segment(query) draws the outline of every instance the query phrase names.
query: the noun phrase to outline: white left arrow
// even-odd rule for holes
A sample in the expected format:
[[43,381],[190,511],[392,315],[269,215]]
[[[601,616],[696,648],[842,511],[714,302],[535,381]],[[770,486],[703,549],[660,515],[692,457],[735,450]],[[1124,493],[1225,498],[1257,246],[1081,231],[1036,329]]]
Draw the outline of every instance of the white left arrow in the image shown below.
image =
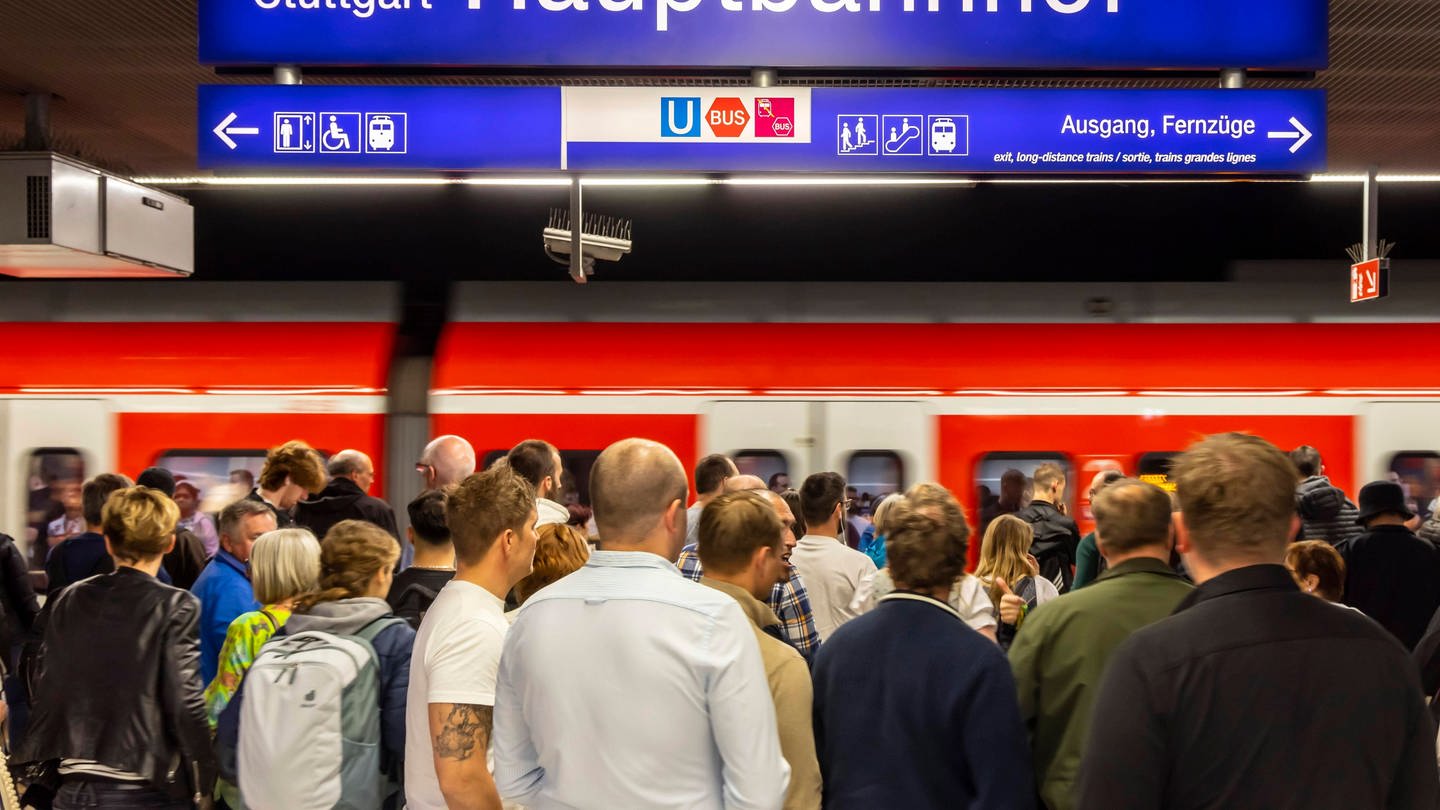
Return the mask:
[[234,127],[228,126],[236,120],[237,114],[232,112],[225,117],[212,131],[233,151],[238,145],[228,136],[233,135],[259,135],[259,127]]
[[1271,131],[1267,133],[1269,139],[1293,139],[1296,141],[1289,148],[1290,153],[1294,154],[1312,137],[1312,133],[1295,117],[1291,117],[1288,122],[1296,129],[1292,131]]

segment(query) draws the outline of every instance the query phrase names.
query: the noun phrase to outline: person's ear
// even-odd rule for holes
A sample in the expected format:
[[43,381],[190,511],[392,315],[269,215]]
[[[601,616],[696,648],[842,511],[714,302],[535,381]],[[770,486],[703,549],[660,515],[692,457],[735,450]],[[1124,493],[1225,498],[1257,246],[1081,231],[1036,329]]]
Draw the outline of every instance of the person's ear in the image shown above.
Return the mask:
[[173,532],[162,554],[168,554],[173,551],[177,542],[177,535]]
[[1302,579],[1302,588],[1308,593],[1314,593],[1318,587],[1319,581],[1318,576],[1314,574],[1307,574]]
[[678,528],[680,515],[684,512],[685,508],[682,500],[676,499],[671,502],[664,515],[664,523],[667,530],[673,532]]
[[1190,541],[1188,530],[1185,525],[1182,513],[1174,513],[1173,518],[1173,528],[1175,536],[1175,551],[1183,555],[1193,553],[1193,548]]
[[749,564],[749,568],[751,572],[758,575],[764,572],[768,562],[768,558],[773,551],[768,547],[763,546],[756,549],[752,554]]
[[103,535],[104,545],[107,553],[110,557],[115,558],[114,547],[108,535]]
[[1298,538],[1302,530],[1303,521],[1298,514],[1292,516],[1289,530],[1288,539]]

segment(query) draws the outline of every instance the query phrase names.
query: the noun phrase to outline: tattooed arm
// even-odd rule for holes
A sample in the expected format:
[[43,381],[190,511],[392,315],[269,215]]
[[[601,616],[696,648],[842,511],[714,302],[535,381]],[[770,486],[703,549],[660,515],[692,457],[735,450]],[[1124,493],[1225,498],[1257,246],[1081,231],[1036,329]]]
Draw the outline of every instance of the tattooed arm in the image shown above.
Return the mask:
[[487,705],[432,703],[428,707],[434,762],[441,791],[450,810],[501,810],[501,801],[487,764],[487,755],[493,723],[493,708]]

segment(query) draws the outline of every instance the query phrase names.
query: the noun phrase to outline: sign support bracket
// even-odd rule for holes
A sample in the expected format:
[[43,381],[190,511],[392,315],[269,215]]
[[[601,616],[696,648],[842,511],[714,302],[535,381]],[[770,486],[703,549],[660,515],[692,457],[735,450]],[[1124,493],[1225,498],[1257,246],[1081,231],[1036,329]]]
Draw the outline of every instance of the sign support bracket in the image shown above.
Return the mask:
[[583,238],[582,183],[579,173],[572,175],[570,190],[570,258],[569,271],[572,279],[578,283],[584,284],[587,280],[584,264],[585,258],[582,244]]
[[1246,86],[1247,78],[1246,70],[1242,68],[1238,69],[1223,69],[1220,74],[1220,85],[1222,89],[1242,89]]
[[1378,257],[1378,223],[1379,211],[1378,166],[1373,165],[1368,168],[1363,188],[1362,229],[1363,259],[1367,261]]

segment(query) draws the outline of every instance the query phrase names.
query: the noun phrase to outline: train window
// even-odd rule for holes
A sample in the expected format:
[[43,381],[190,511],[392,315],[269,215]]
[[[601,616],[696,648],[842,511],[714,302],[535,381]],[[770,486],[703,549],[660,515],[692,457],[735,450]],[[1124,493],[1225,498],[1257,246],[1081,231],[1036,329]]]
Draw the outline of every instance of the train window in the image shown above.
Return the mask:
[[[568,504],[571,498],[580,504],[588,507],[590,503],[589,490],[590,472],[601,451],[597,450],[562,450],[560,452],[562,464],[561,494],[557,500]],[[497,461],[508,454],[509,449],[494,449],[484,454],[481,469],[487,469]]]
[[849,485],[855,488],[860,495],[861,507],[868,507],[874,500],[886,495],[903,490],[905,485],[904,466],[900,457],[892,451],[864,450],[852,453],[847,464],[846,479]]
[[[1042,464],[1057,464],[1065,471],[1067,486],[1064,498],[1067,502],[1073,502],[1075,497],[1074,466],[1064,453],[1043,451],[1009,451],[987,453],[978,461],[975,477],[977,489],[976,502],[983,516],[1017,511],[1029,502],[1033,496],[1033,474]],[[1018,472],[1025,479],[1020,491],[1015,493],[1011,484],[1005,480],[1012,471]]]
[[1161,452],[1148,452],[1141,455],[1137,464],[1137,474],[1140,480],[1154,484],[1169,492],[1174,492],[1176,487],[1169,477],[1171,466],[1176,458],[1180,455],[1180,451],[1163,451]]
[[29,565],[33,569],[42,568],[49,549],[68,537],[85,532],[85,525],[82,512],[81,490],[85,476],[85,463],[80,451],[74,448],[49,447],[33,450],[28,459],[26,479],[26,539],[30,553]]
[[800,481],[789,481],[788,471],[789,465],[784,453],[776,450],[756,449],[743,449],[731,455],[740,474],[757,476],[773,488],[778,480],[785,480],[790,487],[798,488]]
[[1440,453],[1432,451],[1406,451],[1393,455],[1389,467],[1389,478],[1402,485],[1409,508],[1426,519],[1440,509]]
[[265,449],[176,449],[163,452],[155,464],[171,471],[177,479],[192,482],[200,491],[200,511],[217,512],[238,497],[247,494],[254,488],[264,464],[266,453]]

